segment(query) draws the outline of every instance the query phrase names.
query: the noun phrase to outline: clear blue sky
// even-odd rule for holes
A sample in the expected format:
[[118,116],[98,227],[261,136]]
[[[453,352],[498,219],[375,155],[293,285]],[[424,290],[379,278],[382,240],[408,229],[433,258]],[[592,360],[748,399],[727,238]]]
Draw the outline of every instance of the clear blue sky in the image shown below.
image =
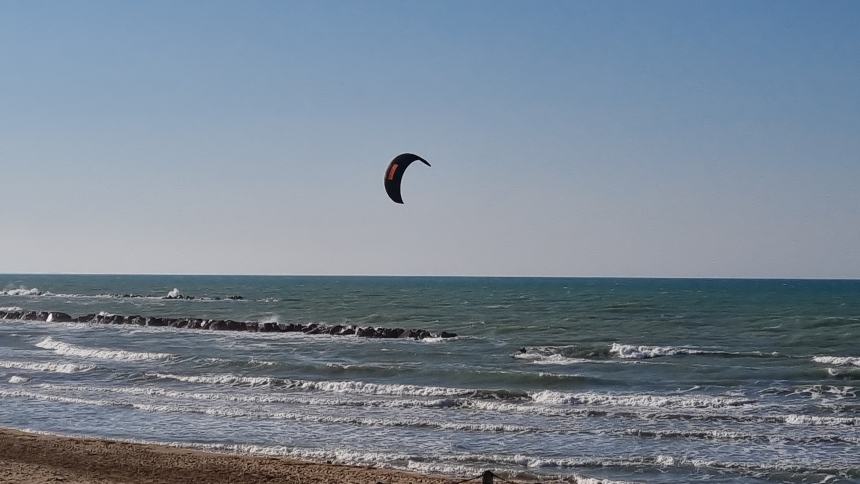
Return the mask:
[[[361,1],[255,2],[9,1],[0,2],[0,162],[3,197],[0,272],[676,276],[860,277],[860,2],[642,1]],[[422,154],[433,166],[411,166],[404,182],[404,206],[388,201],[381,184],[387,161],[404,150]]]

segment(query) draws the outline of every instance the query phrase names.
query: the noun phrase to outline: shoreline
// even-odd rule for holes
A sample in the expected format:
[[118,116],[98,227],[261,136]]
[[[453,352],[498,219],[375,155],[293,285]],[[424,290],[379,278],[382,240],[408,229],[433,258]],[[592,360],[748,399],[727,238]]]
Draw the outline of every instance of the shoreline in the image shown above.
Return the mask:
[[457,480],[451,477],[380,468],[299,460],[287,457],[263,456],[215,452],[162,444],[136,443],[89,437],[70,437],[24,431],[0,427],[0,483],[44,483],[67,482],[90,483],[187,483],[248,482],[376,484],[449,484]]

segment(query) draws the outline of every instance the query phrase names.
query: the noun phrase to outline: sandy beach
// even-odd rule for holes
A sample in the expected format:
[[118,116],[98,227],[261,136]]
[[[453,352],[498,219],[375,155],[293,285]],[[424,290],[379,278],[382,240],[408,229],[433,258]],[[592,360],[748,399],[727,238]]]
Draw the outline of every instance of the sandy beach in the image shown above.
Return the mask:
[[15,430],[0,429],[0,483],[186,483],[193,482],[220,483],[233,482],[326,483],[392,483],[439,484],[454,482],[447,478],[373,468],[298,461],[285,458],[222,454],[157,445],[125,443],[106,440],[61,437],[27,433]]

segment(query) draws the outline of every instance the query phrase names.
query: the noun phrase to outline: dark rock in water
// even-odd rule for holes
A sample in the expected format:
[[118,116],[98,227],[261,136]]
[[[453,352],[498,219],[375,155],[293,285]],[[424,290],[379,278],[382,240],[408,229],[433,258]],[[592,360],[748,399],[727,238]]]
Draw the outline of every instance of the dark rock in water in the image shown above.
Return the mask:
[[244,323],[239,322],[231,320],[214,320],[209,326],[210,329],[215,330],[244,331],[245,327]]
[[70,315],[60,312],[49,312],[46,321],[51,322],[70,322],[74,319]]
[[302,331],[303,328],[302,325],[294,323],[279,323],[278,326],[281,332],[297,332]]
[[406,331],[401,328],[377,328],[375,333],[377,333],[375,337],[382,338],[395,338],[399,337],[401,333]]
[[[331,325],[316,323],[301,324],[297,323],[254,322],[242,322],[230,320],[207,320],[196,318],[145,317],[138,315],[125,316],[105,313],[89,314],[73,317],[64,312],[10,311],[0,311],[0,319],[55,322],[72,322],[110,324],[129,324],[159,327],[166,326],[178,328],[239,331],[278,332],[303,332],[307,334],[348,335],[371,338],[404,338],[423,339],[435,336],[427,330],[419,329],[360,327],[353,325],[346,326],[341,324]],[[455,333],[443,331],[439,336],[446,338],[457,337]],[[171,296],[172,299],[189,298],[184,296]]]
[[244,300],[244,297],[239,295],[230,295],[232,296],[227,296],[226,299],[233,300]]

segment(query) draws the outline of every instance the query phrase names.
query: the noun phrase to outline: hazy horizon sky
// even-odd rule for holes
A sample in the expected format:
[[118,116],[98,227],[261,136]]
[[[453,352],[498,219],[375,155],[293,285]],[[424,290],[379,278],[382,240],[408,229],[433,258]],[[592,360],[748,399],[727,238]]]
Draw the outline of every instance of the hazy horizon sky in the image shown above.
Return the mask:
[[[690,1],[371,1],[243,2],[7,1],[0,3],[0,157],[3,204],[0,267],[2,273],[362,274],[860,278],[860,1]],[[413,165],[405,175],[402,207],[388,200],[382,185],[386,164],[399,152],[417,152],[434,166]]]

